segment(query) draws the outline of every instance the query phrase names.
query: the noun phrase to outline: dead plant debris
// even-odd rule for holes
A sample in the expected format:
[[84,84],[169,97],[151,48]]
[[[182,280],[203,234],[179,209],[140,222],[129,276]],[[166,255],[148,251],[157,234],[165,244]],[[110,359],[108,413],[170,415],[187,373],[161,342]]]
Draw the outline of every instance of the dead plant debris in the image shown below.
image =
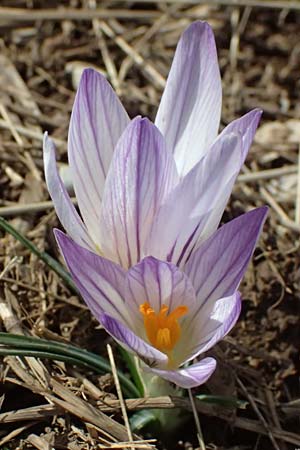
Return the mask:
[[[222,121],[223,125],[255,107],[264,109],[262,124],[224,216],[226,221],[253,207],[268,203],[271,211],[252,264],[241,288],[244,301],[241,319],[232,334],[213,351],[219,362],[219,368],[211,380],[195,392],[234,396],[249,401],[246,410],[226,410],[196,400],[207,449],[293,449],[300,447],[299,421],[300,275],[300,187],[299,154],[300,132],[300,15],[298,2],[228,1],[201,2],[52,0],[46,1],[2,0],[0,10],[0,213],[41,249],[60,259],[51,231],[58,223],[44,184],[41,146],[43,131],[47,130],[55,139],[62,171],[66,160],[66,145],[69,119],[75,92],[83,68],[93,66],[106,76],[124,103],[131,116],[138,114],[153,117],[163,89],[178,38],[192,20],[208,20],[215,30],[224,90]],[[193,449],[197,447],[196,433],[192,419],[172,437],[156,440],[157,436],[131,434],[124,412],[148,408],[181,408],[185,415],[190,409],[188,398],[168,397],[123,400],[111,375],[101,376],[60,362],[8,356],[1,360],[0,401],[0,446],[4,449],[82,449],[137,448]],[[108,337],[92,317],[85,306],[48,267],[8,234],[0,233],[0,330],[68,342],[106,356]],[[122,364],[115,349],[116,364]]]

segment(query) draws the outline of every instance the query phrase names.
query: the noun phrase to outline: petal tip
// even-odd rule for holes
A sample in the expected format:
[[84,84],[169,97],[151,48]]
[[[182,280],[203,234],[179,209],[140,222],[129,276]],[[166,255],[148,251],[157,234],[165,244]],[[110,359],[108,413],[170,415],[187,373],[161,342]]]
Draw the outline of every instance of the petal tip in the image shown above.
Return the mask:
[[43,137],[43,148],[44,152],[49,152],[53,150],[55,150],[55,145],[53,141],[49,136],[48,131],[45,131]]

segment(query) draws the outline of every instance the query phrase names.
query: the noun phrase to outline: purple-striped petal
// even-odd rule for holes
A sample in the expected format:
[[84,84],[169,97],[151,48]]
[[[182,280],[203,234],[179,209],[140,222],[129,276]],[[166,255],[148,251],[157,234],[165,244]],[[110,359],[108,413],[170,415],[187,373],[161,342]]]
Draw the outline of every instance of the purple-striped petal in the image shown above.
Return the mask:
[[125,300],[127,305],[131,312],[132,316],[136,317],[134,320],[135,323],[142,323],[142,315],[139,311],[139,306],[147,301],[157,314],[163,305],[167,305],[170,313],[179,306],[182,305],[188,306],[189,310],[194,309],[195,303],[195,294],[193,286],[187,276],[179,269],[174,265],[166,262],[160,261],[152,257],[147,257],[140,263],[131,268],[127,273],[126,278]]
[[241,139],[239,135],[229,134],[216,141],[210,152],[202,158],[174,189],[159,210],[154,220],[146,245],[146,253],[163,260],[167,260],[183,266],[195,244],[203,234],[213,233],[217,227],[231,191],[233,184],[241,166]]
[[220,298],[232,295],[236,290],[245,272],[255,247],[268,211],[268,207],[262,207],[253,210],[231,221],[220,228],[192,254],[185,267],[185,271],[192,282],[196,292],[197,302],[199,311],[207,302],[213,302]]
[[[223,195],[218,196],[218,199],[215,204],[211,214],[208,217],[205,225],[195,240],[194,250],[216,230],[218,226],[231,193],[234,184],[238,174],[246,158],[250,147],[262,113],[262,110],[255,109],[242,117],[230,123],[223,131],[218,138],[217,141],[221,141],[227,136],[229,136],[233,133],[239,133],[241,137],[241,141],[239,146],[240,158],[240,164],[237,172],[234,173],[231,179],[224,190]],[[217,143],[216,141],[209,152],[213,151]],[[216,173],[216,178],[219,179],[220,174]]]
[[262,110],[258,109],[254,109],[246,114],[240,118],[233,121],[226,127],[224,129],[220,135],[218,139],[222,138],[224,135],[228,135],[230,133],[240,133],[242,137],[242,161],[244,161],[247,155],[252,142],[262,114]]
[[181,387],[186,389],[196,387],[200,385],[205,383],[210,377],[214,371],[216,367],[216,360],[212,358],[208,357],[186,368],[181,369],[177,370],[163,370],[159,369],[145,368],[148,372],[151,372]]
[[110,261],[105,259],[100,256],[81,247],[66,235],[59,230],[55,230],[55,236],[68,268],[76,285],[87,305],[94,315],[99,321],[102,314],[107,313],[126,324],[131,324],[130,313],[125,305],[123,293],[125,282],[125,271],[119,266]]
[[145,241],[148,235],[153,219],[160,205],[170,190],[176,182],[178,177],[174,160],[171,154],[166,151],[163,138],[158,129],[147,119],[143,119],[138,117],[131,122],[118,142],[107,178],[103,198],[101,220],[101,249],[106,256],[114,261],[119,262],[123,267],[128,268],[135,264],[143,257]]
[[208,350],[221,340],[228,334],[238,320],[241,310],[241,297],[239,292],[236,292],[231,296],[219,299],[215,302],[207,302],[204,307],[200,309],[197,313],[190,315],[188,320],[184,323],[184,327],[182,331],[182,338],[178,344],[176,351],[183,356],[184,360],[189,361]]
[[165,137],[168,149],[173,152],[180,175],[184,175],[200,160],[216,137],[219,126],[221,107],[221,82],[214,36],[211,28],[206,22],[194,22],[182,35],[177,47],[165,90],[162,97],[155,122]]
[[74,103],[70,124],[68,146],[69,163],[71,168],[74,188],[82,217],[94,241],[98,243],[100,210],[105,180],[116,144],[122,133],[130,121],[126,112],[110,85],[102,75],[92,69],[86,69],[83,73]]
[[138,355],[144,362],[150,366],[155,367],[163,367],[168,363],[168,358],[165,354],[148,344],[131,330],[127,327],[114,318],[106,314],[101,314],[100,321],[102,325],[111,336],[119,342],[125,349]]
[[94,249],[94,245],[89,236],[86,228],[75,208],[71,200],[64,184],[58,172],[55,153],[55,146],[52,140],[49,138],[47,133],[44,134],[43,148],[44,166],[46,183],[50,195],[53,201],[56,212],[61,223],[67,232],[77,243],[86,248],[92,250]]

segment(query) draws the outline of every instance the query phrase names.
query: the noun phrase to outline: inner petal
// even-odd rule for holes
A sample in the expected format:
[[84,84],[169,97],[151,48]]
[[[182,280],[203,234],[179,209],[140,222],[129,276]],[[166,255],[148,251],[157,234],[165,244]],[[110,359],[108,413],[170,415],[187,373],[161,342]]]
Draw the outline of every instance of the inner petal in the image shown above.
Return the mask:
[[172,312],[168,314],[169,307],[163,304],[157,314],[147,301],[139,306],[139,310],[144,319],[144,326],[147,337],[149,341],[154,347],[170,356],[170,355],[180,338],[181,334],[181,327],[178,321],[179,319],[188,313],[188,307],[185,305],[181,305],[175,308]]

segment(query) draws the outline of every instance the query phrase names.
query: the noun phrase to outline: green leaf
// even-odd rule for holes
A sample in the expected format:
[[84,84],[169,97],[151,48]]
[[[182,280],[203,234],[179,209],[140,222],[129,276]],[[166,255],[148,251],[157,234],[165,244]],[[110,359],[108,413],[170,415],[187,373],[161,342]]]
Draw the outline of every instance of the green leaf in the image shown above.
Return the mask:
[[138,364],[137,357],[133,356],[132,354],[128,352],[120,346],[119,345],[118,349],[121,355],[125,362],[133,380],[137,389],[138,389],[140,395],[138,396],[143,397],[144,397],[144,386],[140,372],[140,370]]
[[[0,332],[0,355],[34,356],[35,357],[45,358],[63,361],[89,368],[99,373],[111,373],[111,366],[104,358],[91,352],[78,348],[74,346],[29,336],[16,335],[7,333]],[[136,398],[140,397],[140,393],[133,383],[120,371],[118,371],[119,380],[126,396]]]
[[[46,263],[51,269],[55,271],[60,278],[66,283],[73,292],[80,296],[80,294],[70,275],[61,264],[47,253],[38,249],[32,242],[16,230],[12,225],[7,222],[4,218],[0,217],[0,228],[12,235],[14,237],[40,259]],[[143,385],[139,373],[132,356],[122,349],[121,352],[122,356],[127,364],[134,381],[136,383],[136,387],[130,382],[131,386],[131,396],[136,397],[143,396],[144,392]],[[32,350],[32,348],[39,349],[44,352],[47,352],[47,343],[51,341],[48,341],[39,340],[39,344],[32,340],[31,343],[34,347],[21,347],[18,344],[18,348]],[[111,372],[110,366],[106,360],[102,358],[102,371]],[[56,350],[58,345],[64,345],[52,342],[49,347],[51,352]],[[68,351],[65,347],[64,351],[70,352],[76,352],[77,357],[80,350],[70,346]],[[122,380],[125,384],[130,381],[124,376],[126,380]],[[30,341],[26,340],[24,344]],[[87,357],[87,353],[86,351],[85,357]],[[86,364],[86,360],[85,362],[82,364]],[[79,356],[78,362],[80,360]]]
[[222,396],[201,394],[202,395],[196,395],[196,398],[203,402],[213,404],[215,404],[223,407],[232,408],[246,409],[248,402],[246,401],[237,399],[233,397]]
[[145,409],[132,414],[129,420],[132,431],[137,432],[138,432],[149,425],[153,426],[154,422],[157,426],[158,425],[158,421],[157,417],[153,411],[151,410]]
[[70,275],[59,262],[52,257],[47,253],[38,249],[32,242],[20,233],[10,224],[2,217],[0,217],[0,228],[7,232],[17,239],[21,243],[33,253],[36,255],[43,261],[53,270],[64,280],[71,290],[77,294],[79,293]]

